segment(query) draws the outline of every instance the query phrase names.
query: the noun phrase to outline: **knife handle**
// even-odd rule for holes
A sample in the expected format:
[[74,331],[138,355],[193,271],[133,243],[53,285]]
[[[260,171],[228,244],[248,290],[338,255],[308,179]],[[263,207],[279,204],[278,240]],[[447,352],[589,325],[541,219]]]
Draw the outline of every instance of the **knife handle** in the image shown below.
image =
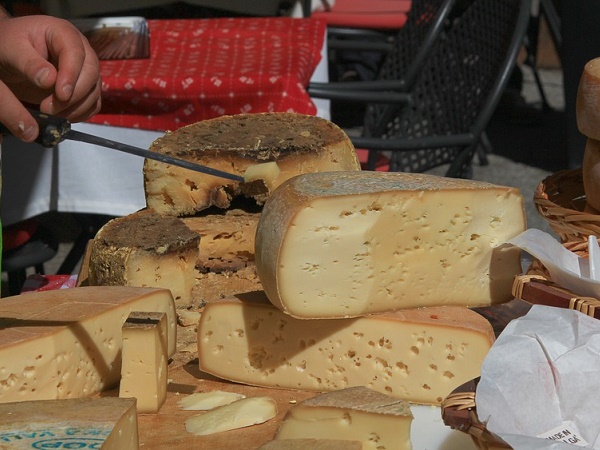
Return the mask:
[[[29,112],[34,118],[38,124],[39,128],[39,133],[34,142],[38,143],[45,147],[54,147],[59,143],[66,139],[68,133],[71,129],[71,125],[68,120],[57,116],[51,115],[34,110],[28,109]],[[4,124],[0,123],[0,134],[12,134]]]

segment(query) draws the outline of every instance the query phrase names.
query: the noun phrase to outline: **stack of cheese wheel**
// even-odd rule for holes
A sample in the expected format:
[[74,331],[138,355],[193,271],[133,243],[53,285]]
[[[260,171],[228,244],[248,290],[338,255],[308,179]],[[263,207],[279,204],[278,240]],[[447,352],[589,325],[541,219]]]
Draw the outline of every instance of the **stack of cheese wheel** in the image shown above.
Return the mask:
[[583,185],[588,205],[594,209],[600,212],[600,57],[588,62],[584,67],[577,94],[576,113],[578,127],[580,132],[587,137],[582,168],[583,174]]
[[[517,189],[478,182],[425,175],[361,171],[350,138],[332,123],[319,118],[284,113],[228,116],[184,127],[157,140],[151,149],[241,175],[259,163],[276,162],[277,170],[268,172],[257,194],[236,183],[151,161],[145,163],[146,210],[110,222],[98,233],[92,245],[89,278],[93,284],[163,283],[175,293],[177,274],[194,265],[196,288],[175,300],[179,309],[203,304],[197,331],[200,370],[225,379],[252,385],[329,392],[360,385],[411,402],[437,405],[457,386],[479,375],[480,365],[495,337],[490,323],[468,307],[508,302],[514,277],[521,271],[519,250],[502,244],[526,229],[523,198]],[[129,221],[131,225],[118,241],[116,230]],[[239,198],[254,197],[252,210],[243,205]],[[184,251],[193,247],[194,235],[201,239],[193,255]],[[107,258],[120,248],[120,261]],[[151,234],[142,239],[135,235]]]

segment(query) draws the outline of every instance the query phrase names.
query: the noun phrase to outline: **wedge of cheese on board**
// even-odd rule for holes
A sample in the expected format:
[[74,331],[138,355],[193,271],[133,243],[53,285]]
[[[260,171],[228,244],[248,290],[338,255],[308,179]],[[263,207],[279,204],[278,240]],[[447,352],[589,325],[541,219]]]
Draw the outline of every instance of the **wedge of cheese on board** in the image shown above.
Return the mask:
[[408,450],[412,449],[410,434],[413,417],[408,402],[374,391],[363,386],[358,386],[323,394],[303,401],[290,409],[279,426],[275,438],[277,440],[305,438],[326,439],[346,439],[352,441],[362,441],[362,449],[385,450],[383,449]]
[[457,386],[479,376],[481,364],[494,340],[493,330],[489,322],[478,314],[465,307],[432,307],[381,313],[358,318],[310,320],[297,319],[285,314],[270,304],[262,292],[254,292],[208,303],[202,312],[198,328],[198,352],[200,369],[223,379],[251,385],[317,391],[331,391],[356,386],[365,386],[376,391],[413,402],[438,405]]
[[29,401],[0,404],[0,448],[17,450],[42,449],[71,449],[138,450],[138,431],[135,399],[107,398]]
[[164,288],[172,291],[177,308],[186,308],[192,304],[192,291],[195,285],[196,275],[195,267],[198,257],[200,236],[186,227],[184,223],[174,217],[161,215],[150,209],[145,209],[126,216],[112,219],[99,230],[92,242],[89,263],[89,284],[99,286],[130,286]]
[[289,439],[273,440],[266,443],[257,449],[260,450],[304,450],[308,449],[313,450],[362,450],[363,446],[361,442],[357,441],[342,440],[324,439],[299,438],[297,439]]
[[168,363],[167,348],[167,319],[164,313],[133,311],[128,317],[122,328],[122,359],[121,378],[119,386],[119,397],[132,397],[137,399],[137,410],[141,413],[157,413],[166,400],[167,392],[167,367]]
[[161,289],[125,287],[91,287],[27,293],[2,299],[0,307],[0,403],[30,400],[61,399],[86,397],[116,385],[121,375],[122,326],[132,311],[162,312],[167,315],[169,357],[175,354],[176,346],[176,316],[173,298],[169,290]]
[[[242,176],[249,167],[261,163],[276,162],[279,171],[274,175],[269,175],[268,192],[253,196],[261,205],[271,191],[284,181],[300,173],[320,171],[360,170],[360,165],[349,137],[335,124],[319,117],[292,113],[277,112],[223,116],[182,127],[159,138],[151,144],[150,150],[183,159]],[[144,165],[144,181],[147,205],[162,214],[188,216],[212,206],[227,209],[235,197],[249,195],[243,193],[240,183],[147,159]]]
[[270,301],[285,312],[299,318],[355,317],[365,314],[401,308],[442,305],[484,306],[512,299],[511,288],[515,274],[521,273],[520,250],[503,243],[526,229],[523,198],[518,189],[474,181],[454,179],[422,174],[359,171],[303,174],[290,180],[276,189],[265,205],[257,228],[255,254],[258,275]]

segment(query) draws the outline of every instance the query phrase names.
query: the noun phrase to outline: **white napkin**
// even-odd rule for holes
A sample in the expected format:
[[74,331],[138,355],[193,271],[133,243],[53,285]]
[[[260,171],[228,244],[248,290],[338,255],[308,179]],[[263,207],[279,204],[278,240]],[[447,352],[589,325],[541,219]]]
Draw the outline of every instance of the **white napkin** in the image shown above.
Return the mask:
[[[572,441],[585,448],[600,449],[600,423],[598,419],[600,403],[600,321],[573,310],[538,305],[534,305],[526,316],[511,321],[494,344],[483,363],[476,395],[478,419],[487,424],[487,428],[501,437],[515,449],[573,449]],[[549,440],[539,436],[554,436],[558,441]]]

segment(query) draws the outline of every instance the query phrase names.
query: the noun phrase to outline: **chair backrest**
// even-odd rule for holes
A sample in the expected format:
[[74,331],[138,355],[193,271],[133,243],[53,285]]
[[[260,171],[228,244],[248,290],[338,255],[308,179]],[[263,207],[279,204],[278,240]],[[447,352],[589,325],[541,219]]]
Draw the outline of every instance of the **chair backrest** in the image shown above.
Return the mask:
[[[452,6],[452,10],[444,20],[444,26],[419,66],[410,90],[412,101],[410,107],[385,104],[370,104],[365,119],[365,136],[378,136],[393,140],[397,138],[417,140],[427,137],[470,136],[474,139],[467,145],[443,145],[417,150],[393,152],[390,170],[420,172],[451,162],[448,176],[469,177],[471,161],[480,137],[488,123],[512,70],[522,43],[529,17],[531,0],[457,0]],[[389,54],[383,64],[379,77],[380,81],[391,80],[406,77],[404,64],[410,57],[410,42],[402,39],[400,35],[394,52]],[[409,36],[414,32],[406,27],[415,27],[419,18],[414,16],[402,32]],[[419,4],[427,4],[429,0],[414,0],[415,13]]]

